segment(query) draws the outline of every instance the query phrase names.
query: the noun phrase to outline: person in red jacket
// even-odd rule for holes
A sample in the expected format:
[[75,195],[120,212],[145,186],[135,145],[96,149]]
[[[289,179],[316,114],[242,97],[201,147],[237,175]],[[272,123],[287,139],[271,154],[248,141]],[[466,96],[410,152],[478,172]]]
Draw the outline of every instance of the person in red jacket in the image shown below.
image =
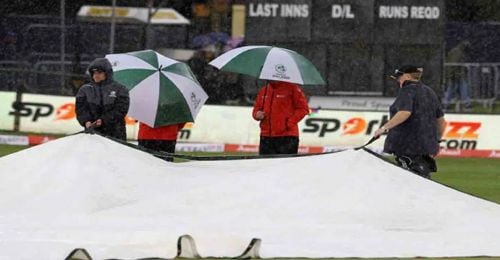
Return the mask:
[[[174,124],[153,128],[141,122],[139,126],[138,139],[138,144],[146,148],[156,151],[161,151],[169,153],[175,153],[175,149],[178,132],[184,127],[185,123]],[[170,157],[165,160],[169,161],[173,161],[173,157]]]
[[295,154],[298,152],[299,140],[299,133],[298,124],[309,112],[308,104],[305,96],[298,85],[292,83],[277,81],[270,81],[267,85],[260,90],[255,101],[252,114],[254,119],[260,122],[260,139],[259,154],[263,155],[270,154]]

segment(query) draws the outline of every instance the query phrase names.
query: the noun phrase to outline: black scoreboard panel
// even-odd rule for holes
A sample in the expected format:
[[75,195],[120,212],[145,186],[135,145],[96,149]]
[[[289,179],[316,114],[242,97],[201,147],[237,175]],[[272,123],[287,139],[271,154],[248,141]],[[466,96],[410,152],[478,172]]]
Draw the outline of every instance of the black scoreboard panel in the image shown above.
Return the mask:
[[319,95],[340,92],[359,94],[366,93],[394,96],[398,91],[393,82],[388,79],[390,72],[400,65],[412,63],[424,66],[424,74],[423,81],[435,89],[440,91],[441,85],[444,44],[445,0],[273,0],[269,1],[259,0],[246,1],[247,15],[245,40],[248,45],[255,44],[271,45],[293,49],[311,60],[327,82],[327,86],[316,89]]
[[246,2],[246,25],[245,40],[249,43],[272,42],[284,42],[311,41],[311,33],[312,0],[276,0],[272,1],[266,0],[251,0]]
[[373,27],[373,0],[314,0],[312,9],[313,13],[312,20],[312,36],[315,41],[325,41],[339,43],[355,41],[363,41],[367,43],[371,43]]
[[362,43],[356,43],[352,44],[331,44],[328,48],[328,73],[324,76],[327,76],[328,86],[328,91],[357,92],[374,92],[379,91],[380,87],[376,83],[377,75],[380,75],[382,62],[381,57],[375,54],[378,50],[371,45],[366,45]]
[[439,44],[444,40],[445,4],[444,0],[375,0],[374,13],[373,43],[388,43],[393,44],[397,43],[404,44]]

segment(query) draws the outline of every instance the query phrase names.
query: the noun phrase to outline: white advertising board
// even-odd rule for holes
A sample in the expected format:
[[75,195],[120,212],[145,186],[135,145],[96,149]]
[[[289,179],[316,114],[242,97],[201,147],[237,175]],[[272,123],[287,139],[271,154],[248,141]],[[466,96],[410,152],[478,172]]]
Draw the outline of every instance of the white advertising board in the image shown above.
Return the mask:
[[15,92],[6,92],[0,91],[0,130],[10,130],[8,131],[14,130],[14,118],[13,116],[9,116],[9,114],[12,110],[12,105],[15,100],[15,96],[16,96]]
[[205,105],[198,115],[194,124],[188,124],[183,131],[188,131],[190,132],[188,137],[181,132],[179,139],[181,141],[204,143],[222,143],[245,144],[259,144],[259,129],[258,122],[252,119],[252,107],[225,106]]
[[372,111],[379,111],[384,112],[389,110],[390,105],[394,102],[395,98],[393,97],[353,97],[331,96],[311,96],[309,100],[309,106],[312,108],[333,109],[340,110],[349,110]]
[[[319,109],[313,111],[300,122],[300,146],[330,147],[328,149],[354,147],[359,146],[367,142],[376,130],[388,120],[388,112],[340,111]],[[43,133],[71,134],[83,130],[76,120],[73,97],[65,97],[27,94],[23,95],[21,104],[16,110],[11,106],[15,99],[14,93],[0,92],[0,129],[5,130],[13,130],[14,114],[18,113],[20,117],[20,131],[24,132]],[[254,120],[251,115],[252,107],[204,105],[194,123],[189,123],[179,134],[179,142],[221,144],[255,145],[259,144],[259,131],[258,122]],[[500,133],[497,129],[500,125],[500,115],[446,114],[447,128],[441,144],[443,149],[480,150],[500,150]],[[129,139],[136,139],[138,126],[134,119],[127,118],[127,134]],[[379,150],[383,148],[384,137],[369,146]]]
[[[0,99],[3,103],[0,105],[1,129],[9,130],[9,126],[4,127],[4,122],[9,122],[12,130],[15,115],[19,114],[19,131],[24,132],[59,134],[72,134],[83,130],[76,119],[75,106],[75,101],[74,97],[69,97],[31,94],[23,94],[21,101],[15,110],[11,105],[13,101],[9,103],[8,108],[4,109],[3,106],[5,105],[3,101],[8,95],[0,92]],[[137,128],[135,120],[127,118],[127,136],[132,139],[136,137]]]

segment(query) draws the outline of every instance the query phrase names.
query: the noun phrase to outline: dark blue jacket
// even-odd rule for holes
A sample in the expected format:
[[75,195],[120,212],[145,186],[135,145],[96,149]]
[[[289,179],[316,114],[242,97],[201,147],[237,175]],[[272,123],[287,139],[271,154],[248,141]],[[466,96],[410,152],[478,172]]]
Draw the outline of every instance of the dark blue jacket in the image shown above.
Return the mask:
[[76,96],[76,113],[78,122],[84,127],[87,121],[93,122],[100,118],[103,122],[101,127],[95,128],[96,131],[106,136],[110,136],[124,140],[126,139],[125,117],[129,108],[129,92],[124,86],[114,81],[112,67],[109,61],[104,58],[98,58],[91,63],[88,69],[92,80],[92,69],[99,69],[106,72],[106,80],[100,83],[92,82],[81,86]]
[[429,87],[419,82],[411,81],[405,81],[396,99],[390,108],[390,113],[391,119],[398,111],[407,111],[411,112],[410,117],[404,122],[390,130],[386,139],[384,147],[384,152],[399,155],[434,155],[438,153],[439,147],[439,141],[438,124],[437,119],[444,116],[440,101],[434,91]]

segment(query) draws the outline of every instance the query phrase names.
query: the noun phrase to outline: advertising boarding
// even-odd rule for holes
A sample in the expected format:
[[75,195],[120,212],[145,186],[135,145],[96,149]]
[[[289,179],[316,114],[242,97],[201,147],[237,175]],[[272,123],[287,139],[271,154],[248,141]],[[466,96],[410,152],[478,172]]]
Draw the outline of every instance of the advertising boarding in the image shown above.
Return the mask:
[[[374,132],[389,120],[388,112],[378,111],[347,111],[320,109],[310,109],[310,114],[299,123],[300,143],[301,147],[323,147],[323,151],[356,147],[363,145],[372,137]],[[22,97],[21,102],[16,102],[12,93],[0,92],[0,100],[3,100],[0,107],[0,130],[10,130],[14,129],[15,116],[19,118],[19,131],[44,134],[73,134],[83,130],[76,120],[74,98],[70,97],[51,96],[27,94]],[[194,123],[188,123],[184,129],[179,133],[179,143],[202,143],[211,144],[203,149],[221,149],[219,145],[233,145],[254,149],[259,142],[259,123],[252,118],[252,107],[204,105]],[[500,150],[500,135],[496,127],[500,124],[500,115],[480,115],[446,114],[447,127],[440,145],[442,149],[441,155],[459,156],[465,154],[489,153]],[[138,126],[134,119],[126,117],[128,140],[136,140]],[[384,137],[371,144],[369,147],[380,151],[383,147]]]

